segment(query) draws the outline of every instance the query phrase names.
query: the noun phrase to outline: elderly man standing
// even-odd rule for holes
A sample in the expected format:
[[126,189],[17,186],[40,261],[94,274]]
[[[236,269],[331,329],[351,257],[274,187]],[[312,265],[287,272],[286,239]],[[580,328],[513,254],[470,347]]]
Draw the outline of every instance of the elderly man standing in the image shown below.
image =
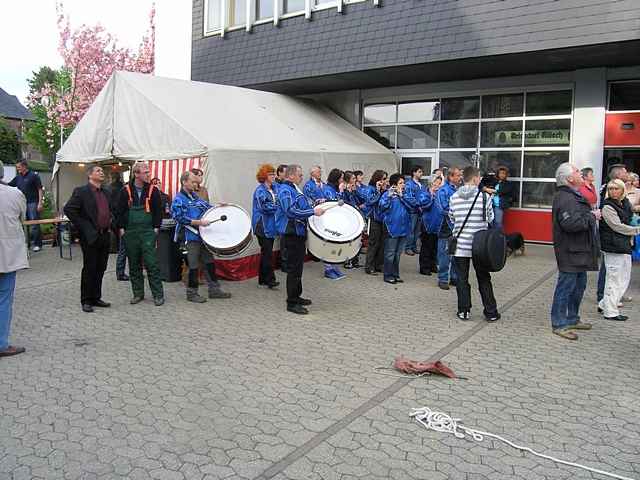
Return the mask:
[[112,224],[112,211],[110,195],[103,188],[105,176],[102,166],[92,165],[87,168],[88,181],[86,185],[75,188],[71,197],[64,208],[64,212],[71,222],[79,230],[81,247],[83,255],[83,266],[81,276],[81,298],[82,310],[86,313],[94,313],[94,307],[110,307],[110,303],[102,301],[102,284],[104,273],[107,267],[110,248],[110,231]]
[[0,162],[0,209],[0,357],[12,356],[25,352],[25,348],[8,345],[12,316],[12,312],[17,270],[29,267],[27,253],[21,221],[26,217],[27,209],[27,203],[24,194],[16,188],[11,187],[2,182],[4,174],[4,165]]
[[116,207],[116,220],[120,236],[124,241],[126,251],[129,262],[129,273],[133,294],[130,304],[136,304],[144,300],[144,279],[142,269],[143,262],[147,272],[148,280],[155,306],[160,306],[164,304],[164,292],[159,268],[157,264],[156,241],[163,215],[163,207],[159,189],[149,182],[150,172],[148,165],[143,162],[136,162],[132,168],[132,180],[121,189]]
[[581,174],[575,166],[569,163],[562,163],[556,171],[556,180],[558,188],[553,200],[552,214],[554,247],[559,273],[551,310],[551,320],[553,333],[569,340],[577,340],[577,335],[573,330],[591,330],[591,324],[580,322],[579,310],[587,281],[587,271],[597,271],[599,258],[599,242],[597,230],[597,222],[600,217],[600,211],[592,210],[589,203],[579,192],[583,182]]
[[188,279],[186,296],[188,301],[196,303],[203,303],[208,301],[198,293],[199,284],[198,269],[199,265],[203,264],[208,285],[208,295],[210,299],[221,299],[230,298],[231,294],[221,290],[216,274],[213,256],[202,243],[199,231],[200,226],[208,226],[212,221],[201,218],[203,214],[213,206],[201,198],[196,193],[198,178],[191,172],[187,171],[180,175],[181,190],[174,198],[171,209],[173,217],[178,225],[176,229],[176,240],[186,243],[188,269]]
[[306,251],[305,241],[307,230],[306,219],[314,215],[321,216],[325,211],[317,206],[315,208],[310,205],[308,199],[299,188],[303,177],[302,168],[298,165],[289,165],[286,170],[288,178],[282,183],[277,192],[278,208],[276,212],[276,230],[283,240],[287,253],[286,262],[284,270],[287,274],[287,311],[297,314],[308,314],[307,306],[312,304],[311,300],[302,298],[302,276]]

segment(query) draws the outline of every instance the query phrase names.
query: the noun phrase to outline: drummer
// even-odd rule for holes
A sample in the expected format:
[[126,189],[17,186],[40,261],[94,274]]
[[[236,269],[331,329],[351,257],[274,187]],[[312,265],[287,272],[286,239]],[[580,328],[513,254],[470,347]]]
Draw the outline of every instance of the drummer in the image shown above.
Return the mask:
[[[322,188],[322,201],[334,201],[345,200],[345,192],[344,173],[341,169],[334,168],[328,174],[327,181]],[[345,278],[345,274],[341,272],[338,266],[327,263],[324,263],[324,277],[333,280],[339,280]]]
[[199,280],[198,275],[198,267],[201,262],[204,266],[208,287],[208,295],[210,299],[230,298],[231,294],[221,290],[216,274],[213,256],[203,243],[198,230],[199,226],[208,226],[212,221],[205,219],[201,219],[204,213],[213,207],[208,202],[198,197],[195,191],[197,184],[197,178],[192,172],[186,171],[180,175],[181,189],[172,202],[171,210],[173,218],[177,223],[175,240],[186,245],[188,270],[188,279],[186,295],[189,302],[202,303],[208,301],[198,293]]
[[307,226],[307,219],[313,215],[321,216],[325,211],[317,206],[313,208],[299,187],[303,177],[301,165],[287,165],[287,179],[278,187],[277,194],[278,208],[276,212],[276,226],[278,234],[282,236],[287,254],[285,268],[287,275],[287,311],[298,314],[308,314],[306,307],[312,304],[311,300],[302,298],[302,276],[306,251],[305,241]]
[[271,289],[276,288],[279,284],[275,277],[273,264],[273,246],[276,235],[275,217],[275,213],[277,209],[276,196],[278,185],[275,181],[276,177],[276,172],[273,166],[269,164],[263,164],[259,168],[256,174],[256,178],[259,184],[253,195],[252,212],[252,229],[258,240],[261,250],[258,284],[260,286],[265,286]]

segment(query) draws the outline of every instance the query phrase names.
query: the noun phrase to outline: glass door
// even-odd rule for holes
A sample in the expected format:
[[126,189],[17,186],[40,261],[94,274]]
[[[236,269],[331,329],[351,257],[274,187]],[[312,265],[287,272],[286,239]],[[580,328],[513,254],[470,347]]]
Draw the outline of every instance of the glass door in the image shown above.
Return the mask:
[[429,177],[438,164],[437,159],[437,150],[412,150],[409,152],[397,151],[400,158],[400,172],[406,177],[411,177],[411,170],[416,166],[421,167],[423,171],[422,184],[427,185]]

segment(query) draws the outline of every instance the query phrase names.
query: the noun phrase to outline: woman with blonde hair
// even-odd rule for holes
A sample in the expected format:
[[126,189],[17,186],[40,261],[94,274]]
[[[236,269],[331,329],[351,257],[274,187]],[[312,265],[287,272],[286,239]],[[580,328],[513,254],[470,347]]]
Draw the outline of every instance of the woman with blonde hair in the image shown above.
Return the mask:
[[628,199],[631,205],[633,213],[637,213],[640,212],[640,190],[637,186],[640,177],[636,173],[630,172],[628,175],[628,179],[626,183],[625,183],[627,199]]
[[601,208],[602,218],[600,222],[600,240],[606,271],[604,297],[599,303],[598,310],[603,313],[605,320],[624,321],[629,318],[619,313],[618,306],[629,284],[631,274],[632,258],[631,259],[633,237],[640,234],[640,227],[631,226],[631,221],[633,214],[630,203],[625,200],[626,195],[624,182],[619,179],[613,179],[607,185],[606,197]]
[[276,230],[275,215],[277,208],[276,194],[277,196],[276,170],[271,164],[262,164],[258,169],[256,176],[256,180],[260,183],[253,194],[252,215],[252,227],[261,248],[258,285],[267,287],[272,290],[279,285],[274,273],[273,262],[273,246],[276,235]]

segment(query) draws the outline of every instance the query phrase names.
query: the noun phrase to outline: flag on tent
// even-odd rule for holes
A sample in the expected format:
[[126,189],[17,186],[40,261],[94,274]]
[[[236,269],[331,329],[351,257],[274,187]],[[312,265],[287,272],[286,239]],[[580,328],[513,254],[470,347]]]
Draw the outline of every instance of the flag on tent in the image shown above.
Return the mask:
[[173,199],[175,195],[180,191],[180,175],[184,172],[196,168],[201,169],[204,162],[202,157],[191,157],[189,158],[166,160],[153,160],[148,162],[151,174],[151,178],[158,178],[162,185],[162,189],[169,197]]

